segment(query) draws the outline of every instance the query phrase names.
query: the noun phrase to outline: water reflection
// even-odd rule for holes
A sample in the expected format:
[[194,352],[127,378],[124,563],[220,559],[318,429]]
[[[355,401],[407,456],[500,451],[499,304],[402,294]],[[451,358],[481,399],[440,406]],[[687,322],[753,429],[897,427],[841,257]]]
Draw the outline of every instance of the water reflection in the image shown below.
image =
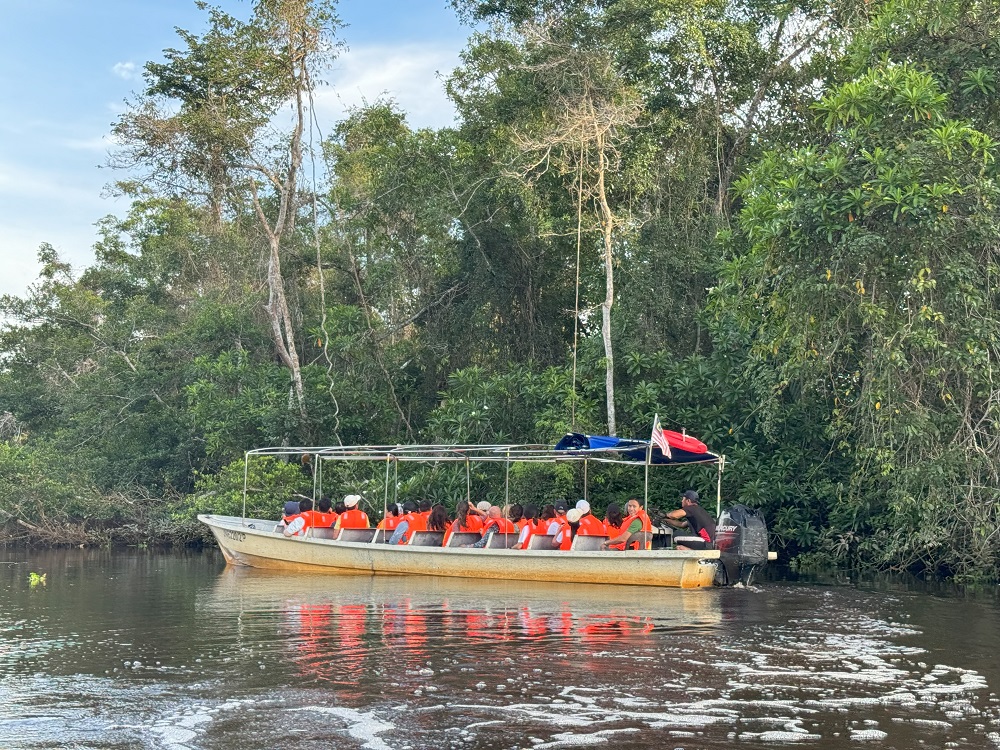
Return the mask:
[[[82,747],[191,749],[324,747],[409,748],[566,748],[608,743],[641,748],[770,748],[792,744],[833,750],[873,741],[881,748],[1000,748],[1000,710],[996,691],[1000,669],[990,655],[1000,616],[994,600],[969,600],[888,586],[866,589],[773,581],[754,589],[681,591],[618,587],[416,578],[296,575],[224,568],[215,555],[66,554],[0,557],[0,748]],[[29,588],[29,570],[49,573],[45,589]]]

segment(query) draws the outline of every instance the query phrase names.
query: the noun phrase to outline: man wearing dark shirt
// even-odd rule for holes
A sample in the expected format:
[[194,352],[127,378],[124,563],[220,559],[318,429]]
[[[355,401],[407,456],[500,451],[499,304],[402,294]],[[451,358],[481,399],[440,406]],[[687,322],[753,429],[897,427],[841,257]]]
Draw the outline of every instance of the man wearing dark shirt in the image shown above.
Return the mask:
[[693,539],[687,539],[682,543],[677,544],[677,549],[713,549],[716,531],[716,521],[698,504],[699,496],[695,490],[686,490],[681,497],[681,508],[670,512],[666,516],[667,523],[675,528],[688,528],[694,536],[700,537],[700,542]]

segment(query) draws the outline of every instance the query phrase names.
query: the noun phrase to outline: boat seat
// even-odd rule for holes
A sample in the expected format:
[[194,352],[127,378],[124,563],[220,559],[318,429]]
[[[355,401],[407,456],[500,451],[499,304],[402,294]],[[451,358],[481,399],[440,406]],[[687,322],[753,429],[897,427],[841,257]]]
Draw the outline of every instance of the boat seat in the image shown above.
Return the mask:
[[694,549],[714,549],[714,545],[706,545],[705,541],[701,536],[686,535],[684,536],[675,536],[673,539],[674,545],[682,545]]
[[410,546],[431,547],[441,547],[445,532],[441,531],[416,531],[412,533],[407,544]]
[[374,537],[373,538],[372,543],[388,543],[393,534],[394,530],[381,529],[377,529]]
[[665,526],[662,526],[653,528],[652,549],[671,549],[673,545],[673,528]]
[[331,527],[310,527],[307,531],[306,537],[325,539],[333,539],[337,536],[335,530]]
[[573,551],[596,551],[601,550],[601,546],[603,542],[607,541],[609,537],[605,536],[587,535],[576,535],[573,539],[570,549]]
[[638,543],[638,548],[641,550],[645,550],[649,548],[652,540],[652,533],[648,532],[640,531],[630,535],[626,541],[625,546],[625,550],[627,551],[632,549],[632,545]]
[[553,541],[556,535],[536,535],[531,536],[527,549],[532,550],[553,550]]
[[487,545],[488,549],[509,549],[518,543],[519,533],[495,533],[490,539]]
[[375,535],[377,529],[371,528],[366,529],[354,528],[345,528],[340,530],[339,535],[335,537],[338,541],[349,542],[367,543],[371,542]]
[[447,547],[459,547],[466,544],[472,544],[477,542],[482,538],[479,532],[454,532],[450,538]]

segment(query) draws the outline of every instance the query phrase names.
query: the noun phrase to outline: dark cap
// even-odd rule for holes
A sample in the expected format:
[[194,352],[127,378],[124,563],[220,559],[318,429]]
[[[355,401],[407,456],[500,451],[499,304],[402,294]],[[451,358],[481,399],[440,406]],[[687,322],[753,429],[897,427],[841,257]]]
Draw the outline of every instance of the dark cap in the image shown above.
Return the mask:
[[699,502],[699,495],[697,491],[689,489],[682,493],[682,497],[692,502],[697,503]]
[[555,511],[561,511],[565,512],[568,506],[565,500],[556,500],[553,504]]
[[286,501],[284,505],[283,514],[286,516],[290,516],[298,514],[300,512],[299,501]]

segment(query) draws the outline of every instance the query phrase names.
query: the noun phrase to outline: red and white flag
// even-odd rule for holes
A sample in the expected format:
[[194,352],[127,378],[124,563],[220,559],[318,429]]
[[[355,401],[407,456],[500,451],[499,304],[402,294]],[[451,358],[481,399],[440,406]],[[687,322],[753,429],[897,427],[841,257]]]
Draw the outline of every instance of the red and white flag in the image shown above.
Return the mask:
[[664,432],[657,414],[654,419],[651,438],[651,442],[659,447],[663,455],[668,459],[672,458],[670,446],[664,434]]

